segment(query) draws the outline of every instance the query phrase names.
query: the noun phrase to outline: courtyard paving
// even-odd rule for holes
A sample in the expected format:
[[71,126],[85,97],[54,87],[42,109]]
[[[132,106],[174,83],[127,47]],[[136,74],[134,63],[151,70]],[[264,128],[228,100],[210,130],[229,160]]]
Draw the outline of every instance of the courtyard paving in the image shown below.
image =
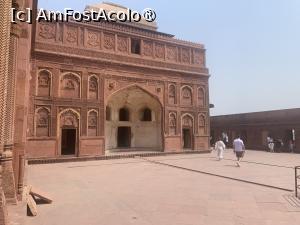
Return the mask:
[[[254,151],[247,151],[240,168],[236,167],[232,150],[227,150],[224,160],[218,162],[215,158],[215,151],[210,154],[175,155],[155,157],[67,163],[39,165],[33,165],[28,167],[27,183],[50,194],[55,202],[51,204],[38,204],[38,217],[27,217],[20,212],[20,207],[10,207],[10,213],[13,225],[133,225],[220,225],[293,225],[300,224],[300,202],[293,197],[293,192],[278,189],[294,189],[294,174],[293,167],[300,164],[300,154],[270,153]],[[273,186],[273,188],[244,182],[248,181]],[[227,178],[233,178],[242,180],[232,180]],[[213,175],[219,175],[224,177],[217,177]]]

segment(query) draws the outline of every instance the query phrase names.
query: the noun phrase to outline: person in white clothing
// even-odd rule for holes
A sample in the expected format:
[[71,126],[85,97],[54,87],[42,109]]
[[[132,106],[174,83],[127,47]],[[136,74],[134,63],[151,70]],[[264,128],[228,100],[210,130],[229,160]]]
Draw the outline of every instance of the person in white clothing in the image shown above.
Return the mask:
[[237,166],[240,167],[240,159],[243,158],[245,151],[245,146],[243,142],[240,138],[239,135],[233,142],[233,150],[236,155],[237,159]]
[[226,147],[223,141],[222,142],[222,138],[219,138],[217,142],[215,144],[215,150],[217,150],[217,155],[219,160],[222,160],[223,158],[223,154]]

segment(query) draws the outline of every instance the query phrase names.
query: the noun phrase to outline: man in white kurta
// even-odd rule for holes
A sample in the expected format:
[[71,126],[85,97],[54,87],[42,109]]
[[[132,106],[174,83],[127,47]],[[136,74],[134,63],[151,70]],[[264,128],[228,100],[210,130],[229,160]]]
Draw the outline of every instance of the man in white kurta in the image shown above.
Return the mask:
[[234,140],[233,145],[233,150],[236,155],[237,159],[237,166],[240,167],[240,159],[243,158],[245,151],[245,146],[243,142],[240,138],[241,137],[238,137]]
[[221,139],[215,143],[215,150],[217,150],[217,155],[219,160],[223,159],[223,154],[226,147],[223,141]]

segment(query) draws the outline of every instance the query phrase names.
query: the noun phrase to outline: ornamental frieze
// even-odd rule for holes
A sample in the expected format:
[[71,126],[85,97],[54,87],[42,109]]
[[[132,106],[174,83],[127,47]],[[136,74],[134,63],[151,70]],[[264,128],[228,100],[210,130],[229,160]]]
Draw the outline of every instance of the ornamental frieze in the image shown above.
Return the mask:
[[153,55],[153,42],[148,41],[144,41],[143,44],[143,54],[146,56],[152,57]]
[[199,50],[194,50],[193,63],[196,64],[205,66],[204,65],[204,53],[203,53]]
[[123,53],[127,53],[129,48],[128,47],[128,38],[120,36],[118,36],[118,41],[117,39],[118,45],[118,51]]
[[167,46],[166,49],[166,59],[170,61],[176,62],[177,60],[177,51],[176,47],[172,46]]
[[56,33],[56,24],[54,23],[40,23],[39,26],[39,31],[38,33],[40,38],[47,39],[55,39]]
[[76,44],[78,41],[78,31],[77,27],[75,27],[67,26],[66,28],[65,35],[65,39],[67,43]]
[[100,60],[110,62],[116,62],[129,65],[141,65],[145,67],[156,68],[161,69],[165,69],[182,72],[184,71],[187,72],[192,73],[192,75],[206,74],[208,73],[208,69],[204,68],[176,63],[167,62],[163,61],[151,60],[147,59],[120,55],[112,53],[113,54],[106,52],[105,54],[100,51],[92,51],[85,49],[81,49],[73,47],[56,45],[51,44],[47,43],[43,43],[37,42],[35,47],[36,47],[35,51],[45,53],[49,56],[49,53],[55,53],[56,58],[60,53],[65,54],[65,53],[69,54],[73,56],[83,57],[84,56],[92,58],[96,60]]
[[89,31],[88,30],[87,37],[87,45],[91,47],[100,47],[100,33]]
[[181,59],[183,63],[190,63],[190,50],[186,48],[182,48],[181,53]]
[[110,50],[114,50],[115,48],[115,36],[114,34],[110,34],[104,33],[104,41],[103,45],[104,49]]
[[155,57],[161,59],[163,59],[165,56],[164,45],[156,43],[155,46]]

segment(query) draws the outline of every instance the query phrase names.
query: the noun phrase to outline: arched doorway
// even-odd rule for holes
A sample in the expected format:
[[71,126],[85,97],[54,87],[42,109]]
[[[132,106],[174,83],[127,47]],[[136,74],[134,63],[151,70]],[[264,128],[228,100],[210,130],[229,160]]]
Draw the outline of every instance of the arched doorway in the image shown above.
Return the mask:
[[183,149],[193,149],[193,126],[194,122],[193,121],[193,117],[191,115],[187,114],[185,114],[182,118],[182,145]]
[[59,151],[60,155],[64,156],[69,155],[77,155],[78,149],[79,124],[79,115],[75,111],[71,109],[69,109],[62,111],[59,115],[59,136],[58,134],[59,140]]
[[162,150],[162,107],[158,99],[143,89],[137,86],[130,86],[111,95],[107,103],[106,107],[110,109],[110,120],[106,120],[105,128],[106,148],[108,150],[122,148],[128,148],[136,150]]

